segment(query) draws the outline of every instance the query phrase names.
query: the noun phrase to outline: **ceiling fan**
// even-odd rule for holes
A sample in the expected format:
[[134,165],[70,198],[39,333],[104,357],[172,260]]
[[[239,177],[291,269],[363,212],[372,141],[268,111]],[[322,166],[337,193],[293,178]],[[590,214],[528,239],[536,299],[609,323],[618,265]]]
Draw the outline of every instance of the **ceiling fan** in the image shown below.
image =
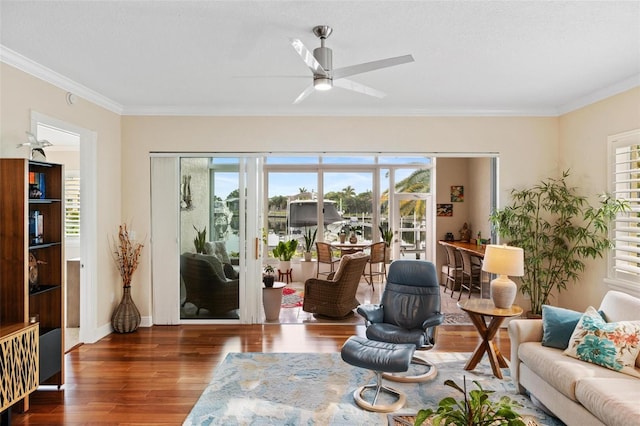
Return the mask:
[[315,90],[324,91],[329,90],[334,86],[380,98],[384,98],[387,94],[378,90],[344,78],[350,76],[415,61],[411,54],[395,57],[333,69],[332,58],[332,50],[325,46],[325,41],[331,34],[333,30],[330,26],[323,25],[314,27],[312,31],[320,40],[321,46],[315,49],[312,54],[299,39],[291,39],[292,46],[301,57],[313,74],[313,84],[308,87],[294,100],[294,104],[299,103],[307,97]]

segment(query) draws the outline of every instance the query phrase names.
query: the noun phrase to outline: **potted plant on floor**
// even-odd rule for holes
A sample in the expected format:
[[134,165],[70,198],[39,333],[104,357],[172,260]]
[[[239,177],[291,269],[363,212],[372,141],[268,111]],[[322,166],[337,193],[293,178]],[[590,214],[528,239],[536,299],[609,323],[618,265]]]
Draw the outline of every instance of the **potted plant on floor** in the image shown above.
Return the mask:
[[275,258],[279,259],[279,270],[283,272],[288,271],[291,267],[290,262],[297,249],[298,241],[294,239],[287,241],[281,241],[276,245],[272,251]]
[[193,224],[193,227],[196,232],[196,236],[194,239],[194,244],[196,251],[196,253],[203,254],[205,253],[206,233],[206,225],[202,231],[198,230]]
[[393,240],[393,232],[390,227],[388,223],[383,224],[379,224],[379,230],[382,238],[386,245],[385,258],[385,263],[388,264],[390,263],[391,248],[391,244]]
[[273,287],[275,279],[274,274],[273,276],[274,270],[274,269],[272,265],[268,264],[264,266],[263,284],[264,282],[265,287],[269,288]]
[[312,233],[312,229],[306,229],[304,236],[304,260],[308,262],[311,261],[312,255],[311,251],[315,243],[316,239],[317,231],[317,227]]
[[626,201],[613,199],[609,194],[602,195],[597,207],[590,206],[585,196],[579,195],[575,187],[569,187],[566,182],[569,172],[564,170],[560,179],[549,178],[529,188],[511,191],[512,203],[501,210],[497,210],[491,215],[490,219],[499,235],[508,239],[510,245],[524,249],[524,274],[520,289],[522,293],[529,296],[531,301],[531,315],[541,316],[542,304],[548,304],[552,291],[563,291],[569,282],[576,282],[580,274],[586,267],[583,259],[601,257],[606,250],[614,247],[608,236],[608,224],[618,213],[629,209]]
[[436,410],[430,408],[420,410],[415,418],[414,426],[421,426],[428,418],[433,426],[450,426],[491,425],[526,426],[521,416],[515,410],[520,404],[506,396],[501,397],[498,401],[491,401],[488,396],[495,391],[484,390],[477,381],[472,381],[479,389],[467,392],[465,376],[462,388],[451,380],[446,380],[444,384],[457,390],[465,396],[461,401],[451,397],[446,397],[440,401]]

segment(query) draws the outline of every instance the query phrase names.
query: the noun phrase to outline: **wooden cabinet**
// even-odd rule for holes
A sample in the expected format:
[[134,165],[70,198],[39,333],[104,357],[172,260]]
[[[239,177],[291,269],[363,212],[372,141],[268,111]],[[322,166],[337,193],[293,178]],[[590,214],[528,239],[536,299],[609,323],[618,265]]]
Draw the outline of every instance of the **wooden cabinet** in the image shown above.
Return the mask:
[[0,326],[29,322],[33,317],[39,323],[39,383],[60,386],[64,383],[64,281],[64,185],[62,165],[21,159],[0,159]]
[[6,326],[0,326],[0,365],[2,366],[0,378],[0,411],[4,411],[27,396],[37,388],[39,375],[38,350],[39,341],[38,324],[18,323]]

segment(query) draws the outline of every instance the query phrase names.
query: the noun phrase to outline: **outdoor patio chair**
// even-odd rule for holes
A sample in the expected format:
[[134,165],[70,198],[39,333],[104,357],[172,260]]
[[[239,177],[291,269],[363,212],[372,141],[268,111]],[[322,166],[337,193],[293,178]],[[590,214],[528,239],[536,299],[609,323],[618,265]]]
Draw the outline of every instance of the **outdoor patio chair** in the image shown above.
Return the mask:
[[[366,267],[365,269],[364,276],[366,281],[371,285],[374,292],[375,290],[373,279],[374,276],[381,276],[384,283],[387,274],[385,261],[386,255],[386,243],[383,241],[372,244],[369,248],[368,272]],[[374,270],[374,265],[380,265],[378,270]]]
[[225,277],[222,264],[216,256],[190,253],[183,253],[180,258],[180,270],[185,286],[186,296],[182,306],[189,302],[197,307],[196,316],[201,309],[206,309],[213,314],[221,314],[239,308],[239,279],[231,280]]
[[[317,260],[317,264],[316,279],[320,275],[324,275],[328,276],[334,273],[335,269],[335,264],[339,262],[341,258],[335,258],[333,255],[332,248],[330,244],[323,242],[316,242]],[[329,264],[329,271],[324,271],[320,272],[321,264]]]
[[303,310],[318,315],[338,319],[351,315],[353,311],[359,304],[356,295],[359,283],[369,256],[362,252],[351,255],[346,255],[342,257],[336,271],[325,280],[318,278],[309,278],[305,283]]

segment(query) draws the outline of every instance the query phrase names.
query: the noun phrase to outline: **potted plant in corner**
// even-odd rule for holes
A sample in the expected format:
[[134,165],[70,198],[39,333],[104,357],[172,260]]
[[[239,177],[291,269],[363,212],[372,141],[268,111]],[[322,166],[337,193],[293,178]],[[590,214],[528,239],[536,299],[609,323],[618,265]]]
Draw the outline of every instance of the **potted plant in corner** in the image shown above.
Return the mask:
[[508,239],[510,245],[524,249],[524,274],[520,289],[522,293],[529,296],[531,301],[531,316],[541,316],[542,304],[548,304],[552,292],[565,290],[567,283],[577,281],[580,272],[584,271],[585,267],[584,259],[601,257],[606,250],[614,247],[608,236],[608,224],[618,213],[628,210],[628,203],[623,200],[617,200],[606,194],[602,195],[597,207],[590,206],[585,197],[578,194],[576,188],[567,186],[566,179],[569,175],[569,171],[564,171],[559,179],[549,178],[529,188],[511,191],[511,204],[493,213],[490,219],[499,235]]
[[204,254],[205,252],[206,234],[206,225],[202,231],[198,230],[193,224],[193,227],[196,232],[196,236],[194,239],[194,244],[196,251],[196,253],[200,254]]
[[384,227],[382,223],[378,226],[380,231],[381,236],[386,245],[385,258],[385,263],[388,264],[390,263],[391,249],[390,251],[391,244],[393,240],[393,232],[390,228],[388,223],[384,223]]
[[274,274],[273,276],[274,270],[274,269],[272,265],[268,264],[264,266],[263,284],[264,282],[265,287],[269,288],[273,287],[275,279]]
[[460,426],[477,425],[493,425],[526,426],[521,416],[515,410],[520,404],[506,396],[501,397],[498,401],[491,401],[488,396],[495,391],[484,390],[477,381],[472,381],[479,389],[467,392],[465,376],[462,388],[451,380],[446,380],[444,384],[457,390],[465,396],[461,401],[451,397],[443,398],[439,403],[437,409],[422,409],[417,414],[414,425],[421,426],[428,418],[433,426],[448,425]]
[[275,258],[279,259],[279,270],[283,272],[288,271],[291,267],[290,262],[297,249],[298,241],[294,239],[287,241],[281,241],[274,247],[272,251]]
[[317,233],[317,227],[312,233],[312,229],[306,229],[304,236],[304,260],[307,262],[311,261],[312,255],[311,250],[315,244]]

